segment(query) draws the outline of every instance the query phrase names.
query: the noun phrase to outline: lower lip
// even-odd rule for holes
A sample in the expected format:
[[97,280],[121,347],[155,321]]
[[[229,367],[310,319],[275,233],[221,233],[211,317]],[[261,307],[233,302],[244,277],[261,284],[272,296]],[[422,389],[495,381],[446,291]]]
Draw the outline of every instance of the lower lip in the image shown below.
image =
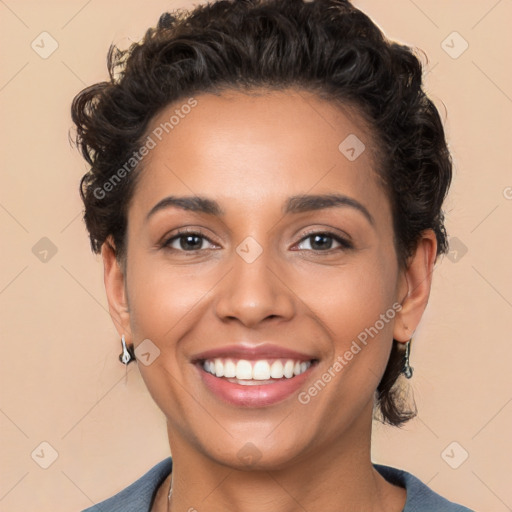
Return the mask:
[[219,378],[205,371],[201,365],[197,365],[199,372],[204,383],[210,391],[223,400],[233,405],[249,407],[262,407],[272,405],[285,399],[297,392],[308,378],[312,370],[317,365],[314,363],[303,373],[297,376],[290,378],[284,378],[272,383],[261,385],[242,385],[231,382],[223,378]]

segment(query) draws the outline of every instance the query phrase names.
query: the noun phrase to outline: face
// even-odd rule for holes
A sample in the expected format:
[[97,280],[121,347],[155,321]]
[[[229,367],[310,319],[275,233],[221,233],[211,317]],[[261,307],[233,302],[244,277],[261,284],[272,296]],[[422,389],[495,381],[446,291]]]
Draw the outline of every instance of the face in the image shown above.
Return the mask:
[[[241,468],[249,461],[260,467],[282,467],[333,447],[340,442],[370,431],[374,392],[385,369],[394,335],[401,320],[400,304],[407,294],[406,276],[400,271],[394,246],[391,207],[377,175],[370,131],[356,112],[338,108],[305,92],[287,91],[250,96],[236,92],[195,96],[197,104],[189,110],[173,104],[153,119],[147,133],[156,144],[146,157],[128,213],[126,262],[118,304],[127,303],[119,322],[138,353],[139,369],[152,396],[169,421],[172,449],[174,442],[223,464]],[[161,130],[177,109],[182,113],[171,129]]]

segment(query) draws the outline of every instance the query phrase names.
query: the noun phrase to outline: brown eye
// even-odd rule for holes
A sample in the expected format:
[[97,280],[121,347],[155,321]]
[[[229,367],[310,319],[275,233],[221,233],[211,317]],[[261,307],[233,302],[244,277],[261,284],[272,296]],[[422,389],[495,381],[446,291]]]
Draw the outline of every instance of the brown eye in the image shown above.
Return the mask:
[[[326,252],[332,249],[333,243],[338,243],[340,247],[336,247],[333,249],[349,249],[353,247],[351,243],[347,240],[333,233],[327,232],[315,232],[309,234],[300,241],[310,240],[310,249],[319,252]],[[310,250],[308,249],[299,249],[300,250]]]
[[189,231],[181,231],[165,241],[162,245],[165,248],[177,251],[188,252],[198,251],[203,249],[203,242],[207,241],[214,245],[210,240],[199,232]]

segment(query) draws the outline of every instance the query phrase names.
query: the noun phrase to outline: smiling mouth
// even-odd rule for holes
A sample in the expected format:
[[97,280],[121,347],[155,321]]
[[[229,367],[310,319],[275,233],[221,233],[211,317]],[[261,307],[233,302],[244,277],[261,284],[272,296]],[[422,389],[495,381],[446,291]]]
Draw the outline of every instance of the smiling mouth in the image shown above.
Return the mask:
[[232,383],[249,386],[254,385],[268,385],[296,377],[306,372],[310,367],[318,362],[315,358],[307,361],[292,359],[277,358],[273,359],[260,359],[256,360],[225,358],[215,358],[199,361],[198,363],[202,370],[216,377]]

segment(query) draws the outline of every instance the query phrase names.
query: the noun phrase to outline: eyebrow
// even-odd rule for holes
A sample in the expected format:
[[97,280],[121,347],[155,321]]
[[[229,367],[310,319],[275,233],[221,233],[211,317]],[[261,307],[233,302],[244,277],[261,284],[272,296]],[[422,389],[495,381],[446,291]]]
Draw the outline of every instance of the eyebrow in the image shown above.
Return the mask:
[[[332,194],[310,195],[303,194],[289,197],[284,204],[282,210],[282,214],[294,214],[337,207],[349,207],[355,209],[364,215],[370,224],[374,225],[374,218],[367,209],[358,201],[350,197],[339,194]],[[168,196],[157,203],[149,212],[146,217],[146,222],[157,212],[171,207],[221,217],[225,215],[225,211],[221,207],[217,201],[201,196]]]

